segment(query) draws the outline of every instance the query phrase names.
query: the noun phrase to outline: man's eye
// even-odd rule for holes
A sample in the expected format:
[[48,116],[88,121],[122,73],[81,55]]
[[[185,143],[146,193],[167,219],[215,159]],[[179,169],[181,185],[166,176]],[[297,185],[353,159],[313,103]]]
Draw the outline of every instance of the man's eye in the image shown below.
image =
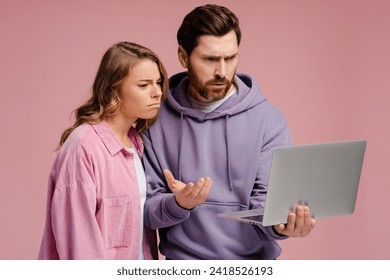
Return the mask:
[[231,57],[226,57],[226,59],[224,60],[230,61],[235,59],[237,57],[235,56],[229,56]]

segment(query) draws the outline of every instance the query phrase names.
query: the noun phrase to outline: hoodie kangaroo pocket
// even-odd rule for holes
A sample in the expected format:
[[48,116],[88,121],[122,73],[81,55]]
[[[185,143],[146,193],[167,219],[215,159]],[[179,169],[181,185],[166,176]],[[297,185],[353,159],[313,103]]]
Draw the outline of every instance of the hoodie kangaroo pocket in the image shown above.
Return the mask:
[[132,220],[131,213],[131,209],[128,197],[123,197],[121,198],[111,198],[103,200],[104,222],[104,238],[107,249],[113,248],[124,247],[128,247],[130,243],[130,229]]
[[232,220],[219,218],[216,214],[221,213],[245,210],[249,209],[245,205],[233,202],[229,203],[212,202],[208,201],[193,210],[189,219],[181,223],[179,227],[174,227],[169,232],[167,236],[172,247],[177,246],[184,246],[187,248],[195,247],[197,252],[201,252],[203,258],[208,259],[218,256],[223,256],[224,259],[234,259],[241,258],[254,259],[261,249],[262,242],[253,225]]

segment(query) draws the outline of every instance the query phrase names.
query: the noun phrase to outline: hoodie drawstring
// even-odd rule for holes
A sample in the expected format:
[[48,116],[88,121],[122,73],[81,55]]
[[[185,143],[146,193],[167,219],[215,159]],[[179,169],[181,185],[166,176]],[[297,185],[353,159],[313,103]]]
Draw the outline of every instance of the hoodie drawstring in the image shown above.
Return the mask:
[[226,148],[227,166],[228,179],[230,187],[230,190],[233,191],[234,189],[231,177],[231,169],[229,153],[229,146],[228,137],[229,133],[228,132],[228,122],[230,115],[227,114],[225,120],[225,130]]
[[180,123],[180,137],[179,146],[178,163],[178,170],[179,180],[182,181],[181,164],[181,159],[183,143],[184,134],[183,129],[183,125],[184,117],[183,110],[180,110],[180,116],[181,120]]
[[[230,187],[230,190],[233,192],[234,188],[231,177],[231,167],[229,153],[229,147],[228,134],[229,136],[228,129],[228,122],[230,115],[226,115],[225,120],[225,131],[226,147],[227,167],[228,182]],[[183,181],[182,180],[181,159],[184,140],[184,133],[183,129],[184,115],[183,110],[180,110],[180,139],[179,144],[178,165],[178,176],[180,181]]]

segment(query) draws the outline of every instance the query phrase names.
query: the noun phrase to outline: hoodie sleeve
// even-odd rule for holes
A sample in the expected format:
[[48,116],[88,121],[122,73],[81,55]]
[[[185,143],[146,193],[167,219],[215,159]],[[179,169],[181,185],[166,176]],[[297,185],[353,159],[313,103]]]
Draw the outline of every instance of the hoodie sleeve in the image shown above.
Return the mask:
[[148,228],[155,229],[168,227],[182,222],[188,218],[191,211],[183,208],[178,205],[173,194],[170,190],[166,183],[162,168],[155,155],[151,141],[147,132],[143,134],[144,146],[145,147],[143,159],[145,169],[147,184],[147,197],[145,203],[145,215],[144,220],[145,224]]
[[[256,179],[250,200],[250,209],[263,208],[265,204],[272,158],[273,148],[280,146],[287,146],[291,145],[291,135],[290,130],[284,118],[279,111],[274,108],[268,111],[268,119],[266,132],[264,136],[263,143],[260,155],[260,163]],[[276,240],[285,239],[287,236],[282,236],[275,232],[272,226],[263,227],[259,226],[260,229],[269,237]]]

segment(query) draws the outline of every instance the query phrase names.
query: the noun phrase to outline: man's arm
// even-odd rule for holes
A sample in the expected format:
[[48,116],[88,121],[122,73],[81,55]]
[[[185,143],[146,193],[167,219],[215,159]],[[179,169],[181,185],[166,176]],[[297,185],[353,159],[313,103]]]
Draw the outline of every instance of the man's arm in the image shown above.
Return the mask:
[[[262,163],[259,168],[258,174],[252,194],[251,201],[251,208],[255,208],[264,207],[265,200],[267,191],[270,168],[272,159],[272,152],[275,147],[290,145],[291,143],[291,139],[290,132],[287,126],[271,137],[265,144],[262,149],[260,157],[261,157],[260,162]],[[315,222],[310,213],[310,208],[307,206],[297,205],[295,212],[288,214],[287,224],[282,224],[266,227],[262,227],[262,230],[271,237],[277,239],[282,239],[288,237],[304,237],[308,235],[315,226]]]
[[182,222],[188,218],[192,209],[205,201],[207,197],[212,184],[211,179],[207,177],[198,179],[197,183],[184,183],[175,179],[172,173],[168,169],[165,170],[160,166],[168,164],[160,164],[155,154],[150,140],[146,132],[143,136],[145,148],[145,152],[143,158],[147,180],[147,198],[145,204],[145,225],[150,228],[155,229],[168,227]]

